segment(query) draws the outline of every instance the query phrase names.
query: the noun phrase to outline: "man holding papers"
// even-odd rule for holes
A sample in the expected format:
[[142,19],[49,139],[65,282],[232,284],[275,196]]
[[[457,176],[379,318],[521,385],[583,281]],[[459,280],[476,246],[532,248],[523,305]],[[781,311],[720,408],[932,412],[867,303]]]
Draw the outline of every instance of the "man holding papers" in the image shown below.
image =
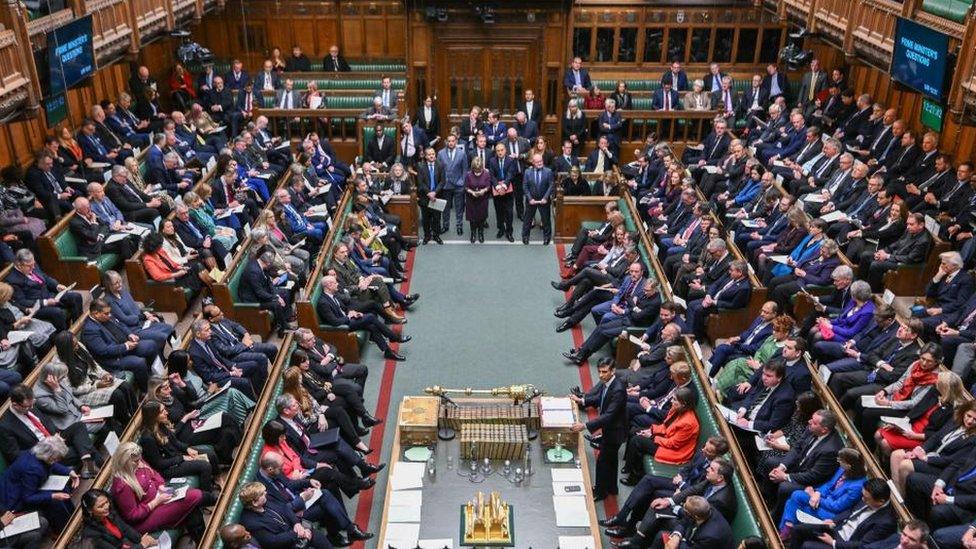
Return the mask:
[[794,410],[794,392],[792,386],[786,382],[785,361],[772,361],[762,366],[761,382],[752,387],[737,400],[728,404],[735,410],[736,416],[734,424],[742,428],[762,432],[776,431],[786,425]]
[[33,253],[27,249],[19,249],[16,254],[13,268],[4,280],[13,288],[13,303],[26,313],[40,301],[40,307],[34,317],[49,322],[58,330],[64,330],[82,314],[82,294],[73,291],[46,274],[38,267]]
[[618,456],[619,447],[626,439],[627,434],[626,417],[626,394],[623,381],[616,377],[613,358],[603,358],[598,366],[599,383],[583,397],[571,394],[569,398],[581,406],[596,409],[597,417],[585,423],[576,423],[570,428],[575,432],[586,430],[591,433],[602,431],[599,455],[597,459],[595,484],[593,488],[594,500],[601,501],[609,495],[616,495],[618,491],[617,478]]

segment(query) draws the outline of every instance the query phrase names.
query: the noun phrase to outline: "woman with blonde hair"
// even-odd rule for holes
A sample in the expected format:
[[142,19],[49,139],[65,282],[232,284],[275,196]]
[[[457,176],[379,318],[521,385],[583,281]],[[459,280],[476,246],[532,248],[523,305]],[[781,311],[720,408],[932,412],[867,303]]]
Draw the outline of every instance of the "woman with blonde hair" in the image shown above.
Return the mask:
[[183,526],[191,537],[198,540],[202,537],[205,525],[200,507],[212,505],[217,501],[213,495],[194,488],[186,488],[185,497],[173,502],[175,491],[173,487],[167,486],[164,478],[142,459],[142,448],[134,442],[122,442],[111,459],[111,495],[122,519],[139,532],[144,533]]
[[591,189],[587,180],[583,178],[581,169],[577,166],[572,166],[566,176],[562,183],[563,192],[564,196],[587,196],[591,195]]
[[387,176],[382,183],[382,190],[391,192],[395,195],[409,195],[413,188],[410,174],[401,162],[395,162],[391,167]]
[[[16,352],[20,354],[28,371],[34,367],[34,359],[45,353],[50,347],[50,339],[56,331],[55,326],[47,321],[25,315],[12,301],[14,291],[10,285],[4,282],[0,282],[0,367],[9,368],[17,359]],[[8,337],[10,331],[25,331],[30,333],[25,341],[9,345]],[[14,357],[10,357],[12,349],[15,353]]]
[[[237,233],[231,228],[222,226],[218,226],[217,221],[212,211],[207,208],[204,198],[198,193],[191,191],[184,194],[183,199],[184,204],[188,207],[190,216],[197,226],[201,228],[204,233],[220,243],[229,251],[233,250],[238,241]],[[209,186],[203,186],[199,189],[209,198]]]
[[890,457],[891,477],[901,493],[904,492],[909,475],[916,472],[939,476],[950,464],[968,459],[976,445],[976,400],[966,400],[954,407],[952,418],[940,429],[927,438],[921,445],[909,450],[895,450]]
[[240,522],[253,537],[256,542],[264,549],[287,549],[309,547],[315,549],[323,549],[332,547],[326,535],[320,529],[308,527],[294,512],[290,506],[273,506],[267,504],[267,489],[262,482],[251,482],[244,485],[237,495],[244,507],[240,515]]

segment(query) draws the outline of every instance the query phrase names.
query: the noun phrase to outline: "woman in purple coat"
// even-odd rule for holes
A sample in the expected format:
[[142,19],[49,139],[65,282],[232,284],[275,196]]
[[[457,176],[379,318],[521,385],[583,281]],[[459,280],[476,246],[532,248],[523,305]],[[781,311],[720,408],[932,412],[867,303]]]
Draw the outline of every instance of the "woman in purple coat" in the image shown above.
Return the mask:
[[213,495],[194,488],[185,489],[185,496],[175,500],[175,490],[166,486],[164,478],[142,459],[142,451],[138,444],[126,441],[120,445],[111,460],[112,478],[110,492],[121,517],[138,532],[145,533],[182,526],[193,539],[201,539],[205,525],[200,507],[214,504],[216,499]]
[[846,306],[835,319],[831,320],[825,317],[818,318],[817,323],[812,330],[812,337],[813,343],[821,341],[831,341],[837,343],[844,343],[860,332],[866,330],[873,317],[874,309],[873,295],[870,286],[867,282],[858,280],[850,285],[850,295],[853,301]]
[[491,175],[485,169],[481,159],[476,157],[471,162],[471,170],[465,174],[464,182],[466,195],[465,210],[466,217],[470,224],[470,242],[474,244],[476,237],[479,242],[484,243],[484,229],[487,225],[488,211],[488,201],[492,185]]

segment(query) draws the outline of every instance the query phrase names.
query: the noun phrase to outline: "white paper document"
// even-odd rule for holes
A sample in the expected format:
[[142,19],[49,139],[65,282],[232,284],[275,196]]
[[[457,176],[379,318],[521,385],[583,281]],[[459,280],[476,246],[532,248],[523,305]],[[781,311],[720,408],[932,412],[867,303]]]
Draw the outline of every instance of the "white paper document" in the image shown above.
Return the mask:
[[13,521],[5,528],[0,533],[0,538],[7,539],[14,536],[40,528],[39,515],[36,511],[15,517]]
[[706,165],[703,168],[706,173],[710,174],[714,174],[718,173],[719,169],[718,166]]
[[544,410],[541,415],[541,422],[543,427],[569,427],[573,425],[576,419],[572,410]]
[[787,264],[787,261],[789,257],[788,255],[771,255],[773,256],[768,256],[768,259],[775,262],[783,264]]
[[108,236],[104,241],[105,244],[111,244],[122,240],[130,236],[128,233],[122,232],[120,233],[114,233]]
[[552,478],[553,482],[583,482],[583,477],[581,469],[571,468],[558,468],[554,469],[551,469]]
[[117,434],[113,431],[110,430],[103,443],[108,455],[113,455],[119,447],[120,441]]
[[737,412],[727,407],[717,403],[716,408],[723,418],[725,418],[727,422],[731,423],[735,423],[738,417]]
[[796,510],[796,516],[799,522],[806,524],[816,525],[820,525],[825,524],[823,520],[819,518],[809,514],[801,510]]
[[743,226],[749,228],[756,228],[760,227],[760,225],[759,221],[751,219],[743,219],[740,221]]
[[315,504],[322,496],[322,489],[313,489],[313,493],[311,498],[305,502],[305,509],[311,508],[311,506]]
[[221,426],[222,420],[221,421],[222,414],[217,413],[210,416],[198,427],[194,429],[194,432],[197,433],[203,432],[219,428]]
[[447,201],[444,199],[434,199],[429,202],[428,208],[438,211],[442,212],[446,209]]
[[68,484],[70,477],[66,475],[50,475],[46,480],[39,488],[39,490],[46,491],[62,491]]
[[168,533],[164,531],[157,539],[157,549],[172,549],[172,540]]
[[828,382],[832,374],[832,373],[825,365],[821,364],[819,366],[819,372],[820,376],[824,383]]
[[822,195],[818,194],[811,193],[806,195],[802,199],[803,201],[809,203],[825,203],[828,199]]
[[823,215],[819,218],[825,222],[830,223],[841,220],[846,218],[846,215],[842,212],[836,210]]
[[66,288],[55,295],[53,299],[57,300],[58,301],[68,292],[72,290],[76,287],[77,283],[78,282],[74,282],[66,287]]
[[27,340],[34,332],[23,330],[15,330],[8,332],[7,337],[8,343],[12,346]]
[[390,482],[393,490],[401,490],[418,488],[422,488],[423,484],[423,476],[425,472],[426,463],[418,463],[398,462],[394,464],[392,475],[390,475]]
[[558,536],[558,549],[595,549],[596,545],[593,536]]
[[904,432],[913,432],[911,422],[908,418],[904,417],[881,416],[881,421],[899,428]]
[[556,397],[544,396],[540,398],[540,402],[541,410],[545,411],[554,410],[571,410],[573,405],[571,399],[564,397]]
[[875,399],[875,395],[862,395],[861,400],[861,404],[863,408],[872,408],[877,409],[892,408],[889,406],[883,406],[876,403]]
[[173,498],[168,502],[171,503],[185,498],[189,488],[188,484],[183,486],[178,488],[173,489]]
[[590,527],[589,514],[586,505],[588,498],[571,495],[554,495],[552,498],[556,516],[556,523],[557,527]]
[[[755,439],[756,446],[758,451],[764,451],[773,449],[766,441],[764,437],[757,435],[756,434]],[[787,443],[785,436],[782,436],[775,440],[775,442]]]
[[388,523],[385,532],[385,538],[380,546],[386,548],[391,547],[397,549],[415,549],[419,537],[420,523]]
[[92,408],[88,415],[82,417],[82,421],[87,422],[96,421],[112,417],[114,413],[114,405],[108,405],[99,407]]
[[418,540],[417,546],[421,549],[453,549],[453,539],[449,538],[442,539],[426,539]]

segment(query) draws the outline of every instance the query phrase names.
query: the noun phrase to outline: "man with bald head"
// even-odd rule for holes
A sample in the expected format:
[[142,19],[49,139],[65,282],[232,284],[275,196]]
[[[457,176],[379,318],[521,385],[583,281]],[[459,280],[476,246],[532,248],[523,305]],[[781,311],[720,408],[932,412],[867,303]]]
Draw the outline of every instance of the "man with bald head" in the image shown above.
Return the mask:
[[243,525],[236,523],[232,523],[221,528],[219,534],[225,548],[230,549],[259,549],[258,545],[252,541],[252,537],[250,533]]
[[98,217],[92,210],[90,201],[84,197],[77,197],[73,203],[76,215],[69,220],[69,229],[74,237],[80,252],[91,259],[97,259],[101,254],[116,253],[126,259],[130,258],[135,252],[137,248],[137,238],[132,236],[109,243],[104,242],[113,232],[109,224]]
[[326,72],[347,72],[351,71],[351,68],[344,58],[339,53],[339,49],[337,45],[334,44],[330,46],[328,55],[323,58],[323,70]]
[[363,313],[349,308],[343,303],[339,294],[339,283],[335,275],[329,273],[321,279],[322,293],[315,307],[320,321],[331,326],[346,326],[350,333],[360,329],[368,331],[370,339],[384,352],[385,358],[402,362],[405,358],[390,347],[388,341],[404,343],[410,340],[410,336],[395,333],[388,327],[373,313]]

